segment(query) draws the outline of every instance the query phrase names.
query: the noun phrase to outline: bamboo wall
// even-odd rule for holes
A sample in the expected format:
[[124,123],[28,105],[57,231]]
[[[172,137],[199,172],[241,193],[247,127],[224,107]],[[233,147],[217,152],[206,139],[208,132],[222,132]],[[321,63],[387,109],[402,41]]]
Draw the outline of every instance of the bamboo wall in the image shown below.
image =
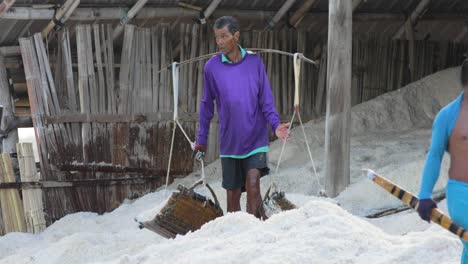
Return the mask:
[[[58,35],[58,44],[46,48],[39,36],[20,40],[33,119],[38,139],[41,159],[41,170],[44,180],[54,182],[54,186],[44,189],[45,205],[49,223],[71,212],[86,210],[102,213],[116,208],[124,198],[136,198],[162,185],[167,166],[172,128],[172,114],[173,104],[171,74],[166,68],[173,60],[181,61],[216,51],[212,28],[194,24],[181,24],[176,26],[160,25],[150,28],[126,27],[122,41],[114,42],[111,37],[112,27],[101,25],[82,25],[70,30],[75,33],[75,40],[66,30]],[[357,39],[353,40],[353,69],[352,102],[356,104],[398,88],[410,82],[408,68],[408,49],[406,41],[393,41],[382,39]],[[321,115],[325,109],[326,89],[326,61],[324,39],[316,39],[313,32],[298,31],[287,29],[273,32],[248,31],[241,34],[242,45],[247,48],[270,48],[293,52],[302,52],[306,57],[319,60],[319,67],[303,63],[301,81],[301,109],[305,120]],[[181,122],[193,141],[197,127],[199,103],[202,95],[202,78],[204,61],[180,66],[179,110]],[[293,75],[292,58],[275,54],[262,54],[272,86],[277,108],[283,119],[288,120],[293,110]],[[420,41],[416,43],[416,79],[445,68],[459,64],[466,47],[460,45]],[[184,136],[177,129],[171,172],[174,176],[185,175],[192,171],[191,149]],[[210,128],[208,162],[218,157],[217,124],[216,117]]]

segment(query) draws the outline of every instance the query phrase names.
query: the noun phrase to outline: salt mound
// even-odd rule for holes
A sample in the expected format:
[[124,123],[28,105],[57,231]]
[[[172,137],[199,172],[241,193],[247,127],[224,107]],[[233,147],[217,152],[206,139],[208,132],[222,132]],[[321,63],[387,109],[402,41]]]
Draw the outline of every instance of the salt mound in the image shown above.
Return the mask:
[[122,258],[115,262],[122,263],[280,263],[394,263],[445,263],[456,262],[460,255],[460,245],[457,239],[441,229],[422,233],[411,233],[405,236],[392,236],[363,220],[350,214],[341,208],[329,202],[323,201],[311,201],[299,209],[290,211],[274,216],[266,222],[259,221],[252,216],[242,212],[227,215],[206,224],[198,231],[161,244],[150,245],[135,255]]
[[395,91],[387,93],[367,102],[363,103],[352,108],[352,129],[353,133],[359,133],[371,130],[380,130],[393,129],[401,131],[421,127],[429,127],[435,115],[441,108],[458,96],[462,89],[460,81],[460,67],[443,70],[435,73]]
[[0,238],[0,263],[9,264],[35,263],[40,264],[63,263],[71,264],[80,263],[120,263],[124,264],[143,263],[325,263],[393,263],[456,263],[460,257],[461,245],[456,237],[436,226],[422,232],[416,232],[401,236],[390,235],[359,217],[354,216],[329,201],[312,198],[300,208],[278,214],[263,222],[244,212],[232,213],[205,224],[200,230],[169,240],[165,239],[146,229],[139,230],[136,223],[132,223],[134,215],[164,205],[168,194],[163,190],[158,192],[149,194],[131,203],[127,203],[110,213],[101,216],[90,213],[78,213],[69,215],[53,224],[46,231],[39,235],[12,233]]

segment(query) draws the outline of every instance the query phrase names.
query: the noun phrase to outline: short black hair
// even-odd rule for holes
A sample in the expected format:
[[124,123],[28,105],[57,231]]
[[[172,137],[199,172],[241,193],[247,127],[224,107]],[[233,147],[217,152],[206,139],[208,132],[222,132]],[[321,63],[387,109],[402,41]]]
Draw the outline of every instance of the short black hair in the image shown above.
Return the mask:
[[214,27],[214,29],[220,29],[225,27],[225,25],[233,36],[235,33],[240,31],[238,20],[231,16],[223,16],[215,20]]
[[461,67],[461,82],[463,86],[467,86],[468,84],[468,58],[464,60]]

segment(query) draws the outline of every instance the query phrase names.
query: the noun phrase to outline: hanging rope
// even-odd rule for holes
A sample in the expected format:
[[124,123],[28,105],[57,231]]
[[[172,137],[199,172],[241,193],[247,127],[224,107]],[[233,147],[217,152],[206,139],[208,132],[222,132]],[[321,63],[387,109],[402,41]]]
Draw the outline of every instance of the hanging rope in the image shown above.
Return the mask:
[[[171,65],[172,72],[173,86],[174,113],[173,118],[173,130],[170,149],[169,156],[166,178],[166,183],[165,188],[167,189],[169,182],[170,171],[174,144],[175,134],[177,126],[179,127],[190,145],[193,151],[195,146],[195,141],[191,141],[185,130],[183,128],[178,119],[178,105],[179,85],[180,63],[174,62]],[[206,187],[206,180],[204,170],[204,163],[201,158],[201,180]]]
[[[299,107],[299,101],[300,96],[299,92],[300,78],[301,65],[301,61],[303,57],[301,53],[295,53],[293,56],[294,78],[295,82],[294,109],[294,112],[290,122],[290,126],[289,127],[288,132],[292,129],[292,125],[296,114],[297,113],[300,124],[303,134],[309,156],[313,168],[314,174],[314,178],[319,188],[319,195],[326,196],[325,191],[318,177],[316,170],[315,164],[314,162],[305,130],[300,114]],[[288,137],[283,141],[282,148],[280,154],[275,171],[274,175],[272,175],[271,188],[272,194],[277,190],[276,178],[275,176],[278,172]]]

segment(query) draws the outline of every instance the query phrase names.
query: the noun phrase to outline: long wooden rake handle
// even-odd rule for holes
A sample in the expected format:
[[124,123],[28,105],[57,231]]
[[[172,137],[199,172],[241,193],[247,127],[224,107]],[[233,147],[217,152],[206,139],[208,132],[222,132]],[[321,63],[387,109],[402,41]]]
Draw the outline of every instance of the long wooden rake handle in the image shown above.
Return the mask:
[[[419,205],[418,198],[414,195],[388,180],[382,176],[369,169],[366,169],[367,174],[368,178],[381,187],[399,199],[405,204],[414,209],[417,210]],[[464,228],[459,226],[453,222],[450,218],[437,208],[433,208],[431,215],[431,221],[461,238],[463,240],[468,242],[468,234]]]

